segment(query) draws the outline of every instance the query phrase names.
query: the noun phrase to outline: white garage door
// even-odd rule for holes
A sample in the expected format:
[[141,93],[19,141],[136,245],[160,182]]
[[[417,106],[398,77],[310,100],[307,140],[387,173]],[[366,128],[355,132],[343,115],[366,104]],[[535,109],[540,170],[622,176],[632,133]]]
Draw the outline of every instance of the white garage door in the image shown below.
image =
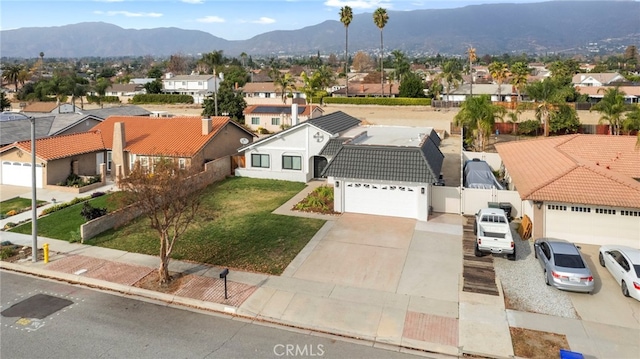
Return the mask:
[[640,210],[627,210],[618,208],[594,206],[585,206],[566,204],[547,204],[545,206],[545,236],[550,237],[565,239],[575,243],[580,243],[598,245],[615,244],[632,246],[636,248],[640,246]]
[[374,184],[368,183],[348,182],[345,184],[344,203],[345,212],[359,213],[410,218],[418,218],[418,200],[420,197],[420,189],[416,187]]
[[[20,162],[2,161],[2,184],[20,186],[31,187],[32,177],[31,163],[27,162]],[[42,164],[36,164],[36,188],[43,188],[42,173]]]

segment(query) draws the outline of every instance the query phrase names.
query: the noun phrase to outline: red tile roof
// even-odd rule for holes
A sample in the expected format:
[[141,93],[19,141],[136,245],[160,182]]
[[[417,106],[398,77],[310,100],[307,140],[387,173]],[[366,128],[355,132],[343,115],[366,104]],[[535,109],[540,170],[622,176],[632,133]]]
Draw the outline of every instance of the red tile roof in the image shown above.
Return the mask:
[[621,207],[640,208],[640,182],[634,179],[640,179],[640,150],[635,148],[636,136],[580,135],[569,135],[526,141],[519,141],[497,144],[496,147],[515,186],[523,199]]
[[[36,140],[36,156],[46,161],[63,158],[76,155],[100,151],[105,149],[102,136],[94,131],[43,138]],[[26,152],[31,153],[31,141],[25,141],[17,142],[2,149],[3,151],[15,147],[19,148]]]
[[202,117],[186,116],[163,118],[132,116],[110,116],[92,129],[102,134],[106,149],[112,149],[113,141],[114,123],[119,122],[124,123],[124,128],[126,143],[124,150],[134,154],[143,155],[156,155],[181,156],[190,157],[194,155],[231,120],[227,117],[212,117],[212,131],[207,135],[202,135]]

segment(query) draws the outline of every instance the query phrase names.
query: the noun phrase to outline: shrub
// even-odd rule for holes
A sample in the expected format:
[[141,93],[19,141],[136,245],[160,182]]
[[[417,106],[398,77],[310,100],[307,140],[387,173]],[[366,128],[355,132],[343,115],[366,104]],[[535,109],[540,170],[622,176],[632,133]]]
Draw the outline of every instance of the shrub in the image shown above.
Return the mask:
[[3,260],[11,257],[15,255],[15,251],[14,247],[10,246],[8,247],[4,247],[1,249],[0,250],[0,259]]
[[518,129],[518,133],[521,135],[537,135],[540,129],[541,125],[539,121],[537,120],[527,120],[520,123],[519,122]]
[[11,210],[7,212],[6,215],[7,216],[13,216],[17,214],[18,212],[15,210]]
[[179,103],[188,104],[193,104],[194,100],[192,96],[188,95],[172,94],[138,94],[133,97],[130,102],[134,104],[175,104]]
[[105,195],[105,193],[104,192],[96,191],[91,194],[91,198],[95,198]]
[[87,202],[85,202],[81,211],[81,215],[88,221],[98,218],[105,215],[107,213],[107,209],[105,208],[97,208],[93,207]]
[[431,106],[431,99],[427,98],[403,98],[359,97],[326,97],[322,100],[324,104],[340,104],[369,105],[378,105],[401,106]]
[[270,132],[266,129],[262,127],[258,127],[256,131],[257,133],[262,134],[269,134]]
[[7,229],[15,227],[17,224],[13,222],[9,222],[7,223],[6,223],[4,228]]
[[77,197],[72,200],[68,202],[63,203],[47,208],[42,211],[41,215],[44,215],[49,214],[62,209],[69,207],[78,203],[80,203],[86,201],[92,197],[90,196],[86,196],[84,197]]

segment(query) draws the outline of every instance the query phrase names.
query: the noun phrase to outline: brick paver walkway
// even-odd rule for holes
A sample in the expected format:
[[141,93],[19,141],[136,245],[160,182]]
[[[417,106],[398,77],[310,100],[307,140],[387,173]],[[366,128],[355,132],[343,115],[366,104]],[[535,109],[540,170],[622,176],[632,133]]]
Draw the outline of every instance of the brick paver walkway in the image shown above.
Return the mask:
[[443,344],[453,346],[458,346],[458,319],[454,318],[440,316],[421,313],[408,311],[405,318],[405,322],[403,336],[407,338],[433,343]]

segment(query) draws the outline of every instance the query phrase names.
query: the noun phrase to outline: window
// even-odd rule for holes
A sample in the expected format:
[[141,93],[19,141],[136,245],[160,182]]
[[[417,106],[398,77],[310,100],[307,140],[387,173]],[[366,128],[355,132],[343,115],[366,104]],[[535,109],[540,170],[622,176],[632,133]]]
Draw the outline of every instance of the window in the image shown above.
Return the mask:
[[260,118],[258,117],[252,117],[251,120],[251,124],[254,125],[259,125],[260,123]]
[[141,167],[145,170],[149,170],[149,158],[147,157],[140,157],[140,163]]
[[178,164],[180,169],[186,169],[186,159],[184,158],[179,158],[178,160]]
[[572,206],[571,209],[572,212],[583,212],[590,213],[591,208],[586,207],[582,207]]
[[283,155],[282,158],[282,167],[283,169],[292,170],[301,170],[301,157],[299,156],[289,156]]
[[636,216],[636,217],[640,216],[640,211],[635,211],[621,210],[621,215],[626,216]]
[[558,205],[548,205],[547,209],[552,210],[559,210],[566,211],[567,209],[567,207],[566,206]]
[[107,167],[107,171],[111,171],[112,157],[112,151],[107,151],[107,161],[106,165]]
[[252,167],[268,168],[270,167],[269,160],[269,155],[265,154],[252,154],[251,157],[251,163]]
[[198,81],[198,86],[202,86],[203,84],[203,82],[202,81]]
[[597,208],[595,209],[596,213],[601,214],[610,214],[614,215],[616,214],[616,210],[610,209]]
[[280,125],[280,118],[272,118],[271,121],[271,125],[278,126]]

